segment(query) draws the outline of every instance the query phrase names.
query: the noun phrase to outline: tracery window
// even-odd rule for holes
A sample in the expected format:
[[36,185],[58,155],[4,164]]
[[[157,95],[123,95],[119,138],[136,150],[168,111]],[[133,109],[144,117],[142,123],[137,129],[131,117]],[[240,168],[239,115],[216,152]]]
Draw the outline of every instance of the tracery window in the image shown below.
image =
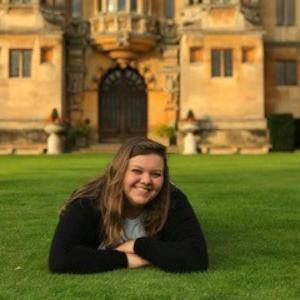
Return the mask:
[[80,18],[81,16],[81,0],[72,0],[72,17],[75,18]]
[[[98,0],[98,7],[99,11],[106,12],[121,12],[125,11],[130,12],[135,12],[143,10],[144,14],[151,14],[151,1],[149,0],[140,0],[142,1],[134,0]],[[168,0],[163,0],[165,1],[165,3],[170,1]],[[170,6],[172,10],[173,10],[172,6]],[[173,3],[174,0],[172,0]],[[166,3],[165,6],[167,6]]]
[[295,0],[277,0],[276,7],[277,25],[281,26],[286,25],[294,25],[295,21]]
[[187,0],[187,5],[189,5],[202,4],[203,2],[203,0]]
[[31,4],[32,2],[32,0],[10,0],[9,3],[10,4],[14,5],[23,4]]
[[277,61],[276,64],[276,84],[279,86],[288,86],[297,85],[297,61],[295,60],[283,60],[281,61]]
[[59,8],[63,8],[64,6],[64,2],[61,0],[41,0],[40,4],[41,2],[41,4],[52,8],[52,7]]
[[231,0],[211,0],[211,2],[210,0],[211,4],[216,5],[224,5],[229,4],[233,1]]
[[130,10],[133,11],[137,11],[137,0],[131,0],[130,3]]
[[126,9],[126,0],[118,0],[118,11],[125,11]]
[[108,0],[107,4],[107,8],[108,12],[112,12],[116,11],[116,9],[115,2],[116,4],[115,0]]
[[168,18],[173,18],[174,16],[174,0],[165,0],[165,17]]

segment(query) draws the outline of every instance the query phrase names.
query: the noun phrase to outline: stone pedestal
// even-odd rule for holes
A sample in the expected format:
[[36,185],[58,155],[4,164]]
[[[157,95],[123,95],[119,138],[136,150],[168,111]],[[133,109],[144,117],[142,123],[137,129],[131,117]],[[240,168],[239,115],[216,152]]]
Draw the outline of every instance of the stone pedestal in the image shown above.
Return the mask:
[[45,131],[49,134],[49,136],[47,140],[47,154],[60,154],[64,152],[64,143],[63,139],[61,135],[65,132],[65,127],[61,125],[54,124],[50,124],[45,127]]
[[195,137],[193,133],[191,132],[189,132],[185,135],[184,140],[184,147],[183,154],[197,154],[197,146]]
[[184,134],[183,143],[183,153],[181,154],[188,155],[193,154],[197,154],[197,143],[195,133],[199,128],[196,122],[181,122],[179,130]]

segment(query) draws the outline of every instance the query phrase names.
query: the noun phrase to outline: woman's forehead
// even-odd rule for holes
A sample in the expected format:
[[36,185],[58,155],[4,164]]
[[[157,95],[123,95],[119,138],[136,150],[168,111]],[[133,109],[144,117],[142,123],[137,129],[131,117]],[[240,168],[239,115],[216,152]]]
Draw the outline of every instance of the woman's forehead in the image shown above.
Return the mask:
[[129,162],[129,166],[137,166],[143,168],[163,169],[164,167],[164,163],[163,159],[160,155],[156,154],[148,154],[144,155],[138,155],[131,158],[130,158]]

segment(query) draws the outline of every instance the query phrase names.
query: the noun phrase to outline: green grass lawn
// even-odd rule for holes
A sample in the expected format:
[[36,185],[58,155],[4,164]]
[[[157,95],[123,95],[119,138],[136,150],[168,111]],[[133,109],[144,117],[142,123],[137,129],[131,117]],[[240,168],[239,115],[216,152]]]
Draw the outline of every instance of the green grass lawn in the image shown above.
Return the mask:
[[58,217],[58,209],[70,192],[80,184],[101,172],[110,159],[111,155],[84,155],[72,154],[51,157],[45,156],[0,156],[0,299],[157,299],[219,299],[300,299],[300,152],[292,154],[274,154],[258,156],[199,156],[186,157],[172,154],[169,160],[172,179],[188,196],[200,220],[207,239],[210,261],[210,269],[207,273],[169,274],[152,267],[133,270],[122,270],[90,275],[54,275],[49,273],[47,267],[48,250]]

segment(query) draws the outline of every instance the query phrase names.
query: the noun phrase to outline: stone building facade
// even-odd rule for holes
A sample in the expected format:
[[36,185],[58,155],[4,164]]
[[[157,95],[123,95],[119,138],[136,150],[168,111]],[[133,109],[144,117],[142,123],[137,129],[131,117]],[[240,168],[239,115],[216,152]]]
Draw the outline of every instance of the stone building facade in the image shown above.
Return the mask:
[[0,0],[0,143],[43,143],[45,139],[44,125],[53,108],[57,108],[61,115],[74,123],[88,119],[92,128],[91,143],[109,143],[120,142],[131,136],[142,135],[159,140],[158,131],[161,126],[172,126],[179,130],[188,112],[192,110],[197,120],[198,129],[197,134],[200,147],[218,147],[263,148],[268,144],[267,115],[274,113],[292,113],[296,119],[300,117],[299,67],[300,49],[300,5],[294,0],[141,0]]

